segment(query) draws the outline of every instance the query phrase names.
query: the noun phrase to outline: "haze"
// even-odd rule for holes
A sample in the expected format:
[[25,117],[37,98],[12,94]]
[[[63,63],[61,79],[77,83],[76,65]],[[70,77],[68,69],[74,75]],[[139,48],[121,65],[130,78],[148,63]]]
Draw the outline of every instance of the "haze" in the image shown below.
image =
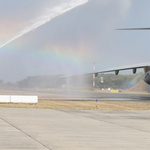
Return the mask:
[[0,0],[0,59],[0,78],[6,82],[14,82],[22,79],[28,76],[61,74],[72,74],[92,72],[93,61],[96,61],[96,71],[107,68],[140,63],[149,62],[149,52],[150,44],[149,39],[150,35],[150,31],[117,31],[116,28],[131,27],[150,27],[149,17],[150,13],[149,7],[150,3],[149,1],[131,0],[104,0],[106,1],[98,0],[50,0],[30,0],[22,1],[16,0],[8,1]]

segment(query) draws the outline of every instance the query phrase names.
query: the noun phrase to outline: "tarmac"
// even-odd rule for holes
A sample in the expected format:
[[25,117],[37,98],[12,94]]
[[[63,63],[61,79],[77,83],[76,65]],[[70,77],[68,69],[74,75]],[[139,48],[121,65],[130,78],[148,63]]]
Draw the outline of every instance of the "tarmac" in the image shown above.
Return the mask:
[[44,90],[36,89],[19,89],[5,90],[1,89],[1,93],[3,93],[3,95],[22,95],[27,96],[31,95],[32,96],[36,95],[39,97],[37,98],[59,99],[82,99],[97,100],[95,99],[104,100],[127,100],[131,101],[136,100],[136,101],[146,100],[150,100],[150,93],[140,93],[138,92],[134,93],[126,92],[128,93],[122,92],[116,93],[112,93],[108,91],[107,92],[105,91],[101,92],[87,91],[82,90],[80,91],[71,90],[55,89]]
[[5,150],[44,150],[111,150],[127,150],[131,149],[142,150],[149,150],[150,144],[150,111],[99,111],[77,110],[79,111],[71,110],[61,110],[39,109],[27,109],[5,108],[0,108],[0,149]]

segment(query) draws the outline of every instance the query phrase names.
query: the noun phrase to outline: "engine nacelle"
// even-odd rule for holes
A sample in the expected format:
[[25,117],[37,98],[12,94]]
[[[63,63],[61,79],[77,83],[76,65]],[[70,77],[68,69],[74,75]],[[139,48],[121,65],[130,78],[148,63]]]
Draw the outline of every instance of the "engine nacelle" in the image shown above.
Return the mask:
[[133,68],[133,74],[135,74],[137,70],[137,68]]
[[119,74],[119,70],[116,70],[115,73],[115,75],[118,75]]
[[150,66],[148,66],[144,68],[145,75],[149,70],[150,72]]
[[99,76],[98,75],[98,73],[95,73],[95,77]]
[[150,85],[150,71],[148,71],[145,76],[144,79],[145,82]]

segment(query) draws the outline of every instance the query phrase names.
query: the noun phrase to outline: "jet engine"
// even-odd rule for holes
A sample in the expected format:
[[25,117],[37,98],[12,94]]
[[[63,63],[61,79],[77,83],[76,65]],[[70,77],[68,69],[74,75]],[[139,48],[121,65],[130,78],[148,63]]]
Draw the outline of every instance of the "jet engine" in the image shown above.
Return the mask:
[[133,74],[135,74],[137,70],[136,68],[133,68]]
[[98,75],[98,73],[95,73],[95,77],[99,76]]
[[116,70],[115,73],[115,75],[118,75],[119,74],[119,70]]
[[145,75],[149,70],[150,72],[150,66],[146,66],[144,69]]

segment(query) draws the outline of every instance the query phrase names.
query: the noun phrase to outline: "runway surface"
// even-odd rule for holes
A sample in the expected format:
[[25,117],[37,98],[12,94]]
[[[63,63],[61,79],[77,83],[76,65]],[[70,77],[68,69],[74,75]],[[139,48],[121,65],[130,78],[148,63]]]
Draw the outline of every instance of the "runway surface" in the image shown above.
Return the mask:
[[129,101],[136,100],[150,100],[150,93],[129,93],[121,92],[117,93],[105,92],[99,92],[79,90],[73,90],[67,89],[69,90],[57,89],[19,89],[5,90],[1,89],[2,96],[3,95],[36,95],[40,98],[45,98],[62,99],[78,99],[93,100],[97,100],[95,99],[102,100],[131,100]]
[[9,149],[18,150],[31,150],[35,149],[42,150],[102,150],[117,150],[115,149],[124,150],[134,149],[139,150],[149,150],[150,144],[150,111],[84,111],[62,110],[55,110],[33,109],[20,109],[0,108],[0,149],[11,150]]
[[65,92],[60,92],[54,93],[56,92],[52,92],[50,93],[48,94],[50,95],[45,95],[39,94],[39,98],[59,98],[64,99],[62,98],[67,99],[75,99],[96,100],[96,99],[101,100],[105,100],[103,101],[108,100],[126,100],[124,101],[128,100],[131,101],[138,100],[136,101],[143,100],[150,100],[150,95],[149,93],[145,94],[133,93],[135,94],[131,93],[113,93],[109,92],[105,93],[99,92],[100,93],[94,92],[69,92],[71,93]]
[[[35,93],[35,94],[39,96],[39,98],[59,98],[66,99],[64,98],[71,99],[88,99],[93,100],[97,99],[102,100],[150,100],[150,93],[145,94],[137,93],[126,93],[122,92],[116,93],[106,92],[102,93],[104,92],[100,92],[78,91],[78,92],[70,90],[72,91],[67,90],[69,91],[67,91],[52,90],[50,91],[39,91]],[[30,91],[31,93],[34,91]]]

